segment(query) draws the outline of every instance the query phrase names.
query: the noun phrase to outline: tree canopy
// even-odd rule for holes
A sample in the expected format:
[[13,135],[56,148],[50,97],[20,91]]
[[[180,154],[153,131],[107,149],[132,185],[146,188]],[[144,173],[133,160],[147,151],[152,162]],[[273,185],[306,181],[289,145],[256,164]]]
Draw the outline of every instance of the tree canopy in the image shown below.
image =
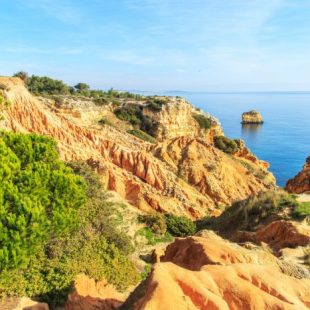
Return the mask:
[[77,211],[85,202],[85,183],[82,178],[76,175],[59,160],[55,142],[47,137],[35,135],[27,135],[4,132],[0,132],[0,241],[0,270],[18,267],[26,263],[30,256],[47,240],[52,236],[56,236],[61,232],[68,231],[74,227]]

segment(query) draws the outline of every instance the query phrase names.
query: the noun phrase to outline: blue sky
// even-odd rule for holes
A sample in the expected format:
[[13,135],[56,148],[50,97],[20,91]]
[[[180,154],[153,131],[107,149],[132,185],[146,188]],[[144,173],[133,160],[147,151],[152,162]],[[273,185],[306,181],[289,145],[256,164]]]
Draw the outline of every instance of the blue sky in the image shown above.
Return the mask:
[[304,0],[82,0],[0,0],[0,75],[10,75],[21,69],[37,75],[46,75],[64,80],[68,83],[86,82],[95,88],[105,88],[153,90],[247,91],[255,90],[310,90],[310,0]]

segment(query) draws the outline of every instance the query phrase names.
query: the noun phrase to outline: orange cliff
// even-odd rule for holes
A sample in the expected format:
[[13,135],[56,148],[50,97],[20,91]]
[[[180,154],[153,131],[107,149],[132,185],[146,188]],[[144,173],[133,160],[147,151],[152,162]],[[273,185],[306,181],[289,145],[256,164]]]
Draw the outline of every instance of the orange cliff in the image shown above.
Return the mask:
[[297,174],[294,178],[288,181],[285,188],[288,192],[293,193],[299,194],[307,192],[310,192],[310,157],[308,157],[304,166],[303,167],[302,171]]
[[[180,135],[191,135],[176,137],[180,119],[174,115],[168,113],[174,113],[179,102],[174,99],[166,103],[171,108],[164,108],[159,120],[160,133],[158,135],[162,141],[154,145],[143,141],[121,130],[106,125],[96,130],[79,118],[82,112],[76,113],[73,107],[72,113],[63,113],[53,105],[47,104],[48,100],[34,96],[28,92],[19,78],[0,78],[0,86],[11,103],[10,107],[3,107],[1,113],[0,129],[11,130],[19,132],[31,132],[50,136],[57,141],[60,154],[65,161],[76,160],[86,161],[96,169],[105,183],[108,190],[116,191],[133,205],[144,211],[149,211],[169,212],[194,218],[198,218],[208,214],[216,212],[218,206],[226,205],[237,199],[244,199],[250,195],[273,187],[275,183],[273,176],[267,171],[267,166],[264,162],[260,161],[244,147],[237,155],[230,156],[215,148],[212,143],[213,135],[222,133],[220,127],[213,119],[212,130],[204,133],[196,128],[197,124],[190,119],[187,125],[181,128]],[[182,115],[190,118],[193,108],[187,103],[182,101],[187,110]],[[163,134],[168,132],[169,125],[173,129],[171,137]],[[256,174],[252,171],[263,172]]]

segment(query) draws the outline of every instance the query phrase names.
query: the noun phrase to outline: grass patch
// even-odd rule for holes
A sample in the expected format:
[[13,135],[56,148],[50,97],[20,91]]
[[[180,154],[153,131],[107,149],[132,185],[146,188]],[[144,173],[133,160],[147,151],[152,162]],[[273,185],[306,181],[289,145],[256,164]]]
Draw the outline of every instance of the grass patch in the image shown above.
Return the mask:
[[295,208],[294,216],[298,218],[302,218],[308,216],[310,216],[310,202],[300,202],[296,209]]
[[295,198],[283,191],[270,191],[268,192],[263,192],[244,200],[233,203],[233,205],[229,207],[218,217],[207,218],[204,225],[200,224],[200,228],[207,228],[203,226],[206,226],[221,233],[238,230],[252,231],[259,224],[270,216],[274,216],[280,219],[288,219],[289,215],[281,212],[287,207],[293,211],[298,207],[298,203]]
[[147,244],[150,245],[154,245],[158,243],[165,243],[173,241],[173,237],[167,232],[166,233],[162,235],[158,235],[154,233],[152,229],[149,227],[145,227],[138,230],[136,234],[140,236],[145,237],[146,240],[147,238]]
[[136,129],[130,130],[129,130],[126,132],[140,139],[151,143],[155,143],[157,142],[156,139],[145,132],[141,130]]

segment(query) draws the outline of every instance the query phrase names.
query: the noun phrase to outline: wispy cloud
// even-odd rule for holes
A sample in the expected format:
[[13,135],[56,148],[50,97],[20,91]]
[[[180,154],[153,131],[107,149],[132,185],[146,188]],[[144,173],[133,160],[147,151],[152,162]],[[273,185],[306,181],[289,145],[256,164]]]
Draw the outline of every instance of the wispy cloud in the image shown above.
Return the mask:
[[74,1],[64,0],[28,0],[26,1],[22,1],[23,5],[27,5],[29,7],[34,10],[38,10],[42,11],[52,17],[62,22],[72,24],[80,24],[83,18],[83,14],[80,8]]

